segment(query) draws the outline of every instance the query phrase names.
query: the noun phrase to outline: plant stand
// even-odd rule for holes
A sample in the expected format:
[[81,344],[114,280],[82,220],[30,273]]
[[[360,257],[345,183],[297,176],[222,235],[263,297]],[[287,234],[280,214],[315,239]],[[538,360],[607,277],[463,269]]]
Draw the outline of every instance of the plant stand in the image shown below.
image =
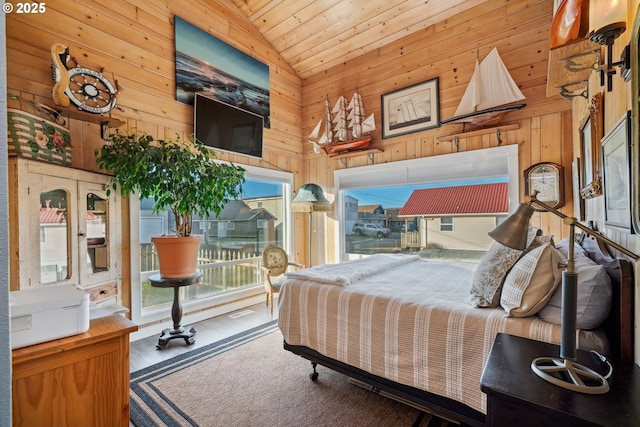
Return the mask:
[[156,349],[163,350],[171,339],[183,338],[187,346],[195,343],[195,328],[187,326],[181,327],[182,313],[182,307],[180,301],[180,288],[184,286],[189,286],[195,284],[200,283],[202,279],[202,273],[198,272],[196,275],[183,278],[164,278],[158,274],[150,276],[149,281],[153,287],[165,288],[172,287],[174,290],[174,296],[171,313],[172,312],[173,328],[168,328],[163,330],[160,336]]

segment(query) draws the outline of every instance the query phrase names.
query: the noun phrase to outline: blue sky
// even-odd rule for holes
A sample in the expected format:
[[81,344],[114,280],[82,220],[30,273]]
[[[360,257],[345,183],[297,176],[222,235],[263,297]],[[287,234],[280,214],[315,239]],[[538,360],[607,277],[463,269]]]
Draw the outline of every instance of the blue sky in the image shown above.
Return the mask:
[[433,184],[410,185],[378,188],[367,188],[347,191],[344,193],[357,199],[359,205],[375,205],[380,204],[384,208],[399,208],[403,206],[410,196],[414,189],[418,189],[444,187],[502,182],[509,181],[506,178],[502,179],[492,179],[468,181],[448,182],[447,183]]
[[282,184],[268,182],[251,179],[247,179],[243,187],[243,198],[250,199],[250,198],[263,197],[278,195],[282,195]]
[[[454,186],[479,184],[501,182],[507,182],[508,178],[502,179],[493,179],[453,182],[434,184],[408,185],[400,186],[356,189],[345,191],[345,194],[353,197],[357,199],[359,205],[375,205],[380,204],[384,208],[391,208],[402,207],[415,189],[419,189]],[[280,184],[250,179],[249,178],[243,186],[243,198],[249,199],[252,198],[282,195],[282,185]]]

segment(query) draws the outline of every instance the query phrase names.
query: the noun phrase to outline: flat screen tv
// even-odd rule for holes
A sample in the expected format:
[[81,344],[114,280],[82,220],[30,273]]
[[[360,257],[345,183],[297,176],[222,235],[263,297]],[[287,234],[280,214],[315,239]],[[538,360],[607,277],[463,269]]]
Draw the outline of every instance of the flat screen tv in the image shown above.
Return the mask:
[[259,115],[216,100],[196,92],[194,100],[194,133],[196,138],[205,145],[214,149],[253,157],[262,158],[263,117]]

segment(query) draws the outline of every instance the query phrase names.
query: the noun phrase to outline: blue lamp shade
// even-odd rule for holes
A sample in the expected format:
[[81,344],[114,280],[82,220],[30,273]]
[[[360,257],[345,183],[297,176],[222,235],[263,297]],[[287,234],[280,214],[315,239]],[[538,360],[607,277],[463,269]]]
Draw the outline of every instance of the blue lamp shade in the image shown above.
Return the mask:
[[294,212],[326,212],[331,210],[331,202],[327,200],[322,189],[319,185],[311,183],[303,184],[292,202],[291,210]]

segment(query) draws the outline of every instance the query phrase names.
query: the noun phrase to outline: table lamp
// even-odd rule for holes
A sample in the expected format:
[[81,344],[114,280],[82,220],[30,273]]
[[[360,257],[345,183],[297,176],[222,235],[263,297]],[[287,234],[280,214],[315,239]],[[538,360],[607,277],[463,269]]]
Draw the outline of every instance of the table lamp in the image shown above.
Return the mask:
[[543,379],[558,386],[575,391],[590,394],[603,394],[609,390],[609,384],[603,376],[591,369],[575,362],[576,358],[577,281],[578,276],[575,270],[574,248],[576,227],[632,258],[637,260],[640,256],[630,251],[600,234],[595,233],[586,226],[578,222],[576,218],[570,217],[538,200],[536,191],[531,195],[526,197],[525,202],[520,204],[515,212],[507,218],[504,222],[488,233],[494,240],[503,245],[514,249],[525,250],[530,218],[535,210],[535,206],[545,211],[550,212],[563,219],[563,223],[569,226],[569,246],[566,268],[563,272],[561,285],[562,293],[561,335],[560,358],[548,357],[540,357],[533,360],[531,364],[532,370]]
[[311,252],[312,248],[312,214],[315,212],[326,212],[331,210],[331,203],[326,198],[322,189],[319,185],[311,183],[303,184],[292,202],[291,210],[294,212],[308,212],[309,219],[308,230],[308,243],[309,259],[308,266],[312,267],[312,256]]

